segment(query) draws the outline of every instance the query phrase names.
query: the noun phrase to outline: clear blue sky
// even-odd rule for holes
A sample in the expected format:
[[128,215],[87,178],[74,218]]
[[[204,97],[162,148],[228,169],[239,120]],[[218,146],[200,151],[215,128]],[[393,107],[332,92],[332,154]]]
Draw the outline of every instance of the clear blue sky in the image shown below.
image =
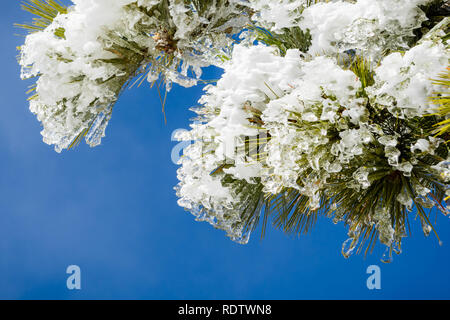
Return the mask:
[[[13,35],[22,32],[12,27],[13,22],[23,22],[31,17],[19,10],[19,0],[2,1],[0,17],[2,44],[0,56],[2,74],[0,88],[1,107],[0,130],[0,298],[7,299],[334,299],[450,299],[450,219],[438,216],[438,230],[443,242],[441,247],[433,236],[426,238],[421,234],[418,221],[413,221],[413,237],[405,240],[403,253],[388,265],[380,263],[381,247],[368,257],[354,256],[347,260],[340,253],[341,244],[346,238],[346,228],[341,224],[335,225],[327,219],[321,219],[311,234],[299,238],[287,236],[271,228],[263,241],[256,233],[246,247],[233,243],[223,233],[204,223],[195,222],[192,216],[177,206],[175,192],[177,166],[171,163],[171,132],[178,128],[186,128],[193,113],[187,109],[195,104],[201,93],[201,88],[187,89],[175,87],[167,99],[167,122],[165,126],[156,91],[145,86],[125,92],[116,107],[103,144],[95,149],[82,145],[75,150],[58,154],[40,140],[40,125],[28,109],[25,92],[29,83],[20,81],[15,49],[24,39]],[[79,265],[82,272],[82,291],[69,291],[66,287],[66,267],[73,264]],[[366,288],[367,266],[377,263],[381,268],[381,290],[371,291]],[[206,77],[218,77],[212,71]]]

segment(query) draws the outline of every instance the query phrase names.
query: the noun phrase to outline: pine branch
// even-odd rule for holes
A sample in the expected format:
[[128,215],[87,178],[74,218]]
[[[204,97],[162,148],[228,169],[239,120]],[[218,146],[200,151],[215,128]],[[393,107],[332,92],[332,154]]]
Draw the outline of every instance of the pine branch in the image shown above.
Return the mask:
[[311,36],[309,30],[303,31],[299,27],[287,28],[283,28],[281,32],[275,34],[264,28],[254,25],[250,25],[249,29],[256,33],[256,40],[260,42],[269,46],[273,46],[277,47],[280,51],[281,55],[284,56],[287,50],[292,49],[297,49],[305,53],[309,48],[311,44]]

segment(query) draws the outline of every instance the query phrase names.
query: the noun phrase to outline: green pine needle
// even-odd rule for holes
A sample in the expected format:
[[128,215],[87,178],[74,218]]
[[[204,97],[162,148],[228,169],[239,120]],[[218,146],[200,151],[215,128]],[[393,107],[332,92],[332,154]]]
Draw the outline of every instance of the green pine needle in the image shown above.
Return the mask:
[[[430,101],[437,106],[437,111],[434,115],[445,118],[434,126],[439,127],[433,132],[438,136],[444,136],[448,142],[450,130],[450,95],[448,89],[446,92],[438,93],[436,92],[434,96],[430,97]],[[434,84],[445,87],[450,90],[450,67],[447,67],[447,71],[441,74],[439,79],[432,80]]]
[[253,31],[256,35],[256,40],[269,46],[273,46],[277,47],[280,51],[281,55],[284,56],[288,49],[298,49],[303,52],[306,52],[309,48],[311,44],[311,36],[308,30],[304,31],[298,27],[287,28],[283,28],[281,33],[275,34],[264,28],[254,25],[250,25],[248,28]]
[[[21,7],[23,10],[35,15],[31,23],[23,24],[15,24],[15,26],[22,28],[26,30],[31,33],[43,30],[49,26],[53,22],[54,18],[60,14],[66,14],[68,9],[65,5],[56,0],[27,0],[22,2]],[[64,38],[65,29],[61,28],[55,29],[55,34],[57,37]]]

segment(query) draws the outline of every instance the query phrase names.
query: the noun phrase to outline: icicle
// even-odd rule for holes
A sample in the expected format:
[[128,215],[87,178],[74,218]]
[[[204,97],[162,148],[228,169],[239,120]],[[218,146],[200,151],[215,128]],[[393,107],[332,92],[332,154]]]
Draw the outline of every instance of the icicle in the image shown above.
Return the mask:
[[347,238],[349,239],[345,240],[342,246],[342,251],[341,249],[342,254],[345,258],[349,258],[350,256],[354,254],[354,251],[356,247],[357,242],[353,239],[355,238]]
[[101,140],[105,135],[105,130],[108,123],[109,122],[111,114],[109,110],[108,114],[101,112],[94,121],[89,131],[86,136],[86,142],[92,147],[98,146],[101,142]]
[[242,233],[237,236],[232,236],[231,239],[235,242],[241,244],[247,244],[249,241],[251,235],[251,231],[249,229],[249,231]]
[[422,228],[424,235],[428,237],[429,236],[431,231],[432,231],[432,226],[425,222],[426,221],[421,220],[422,226]]
[[402,253],[401,244],[399,240],[398,241],[394,241],[392,245],[392,250],[398,255]]
[[386,263],[391,263],[393,260],[392,252],[392,248],[387,246],[381,258],[381,262]]

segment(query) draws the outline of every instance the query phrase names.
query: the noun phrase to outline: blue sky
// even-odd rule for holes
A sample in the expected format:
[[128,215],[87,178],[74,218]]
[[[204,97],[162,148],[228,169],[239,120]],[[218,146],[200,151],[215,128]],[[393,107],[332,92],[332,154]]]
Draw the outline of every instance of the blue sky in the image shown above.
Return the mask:
[[[335,225],[327,219],[321,219],[309,235],[298,237],[287,236],[271,228],[263,240],[255,233],[248,244],[244,246],[233,243],[223,233],[204,223],[195,222],[192,216],[177,206],[175,192],[177,166],[171,162],[171,151],[176,143],[171,141],[171,133],[178,128],[186,128],[193,113],[187,109],[195,104],[201,94],[201,88],[186,89],[175,86],[168,98],[166,109],[167,126],[164,121],[157,93],[146,86],[125,91],[117,105],[102,145],[93,149],[83,145],[72,151],[59,154],[41,140],[39,123],[29,111],[25,92],[30,83],[20,81],[15,49],[24,39],[13,35],[22,32],[12,27],[13,23],[26,21],[31,17],[20,11],[19,1],[9,0],[1,3],[1,34],[2,38],[0,92],[2,114],[0,124],[0,299],[450,299],[450,293],[450,220],[438,215],[438,231],[443,243],[441,247],[433,236],[426,238],[421,233],[419,221],[413,221],[413,237],[405,239],[403,251],[390,265],[380,263],[382,248],[378,247],[370,257],[355,256],[345,260],[339,250],[346,237],[346,228],[341,224]],[[82,289],[74,292],[66,288],[66,267],[73,264],[80,266],[82,274]],[[368,290],[366,286],[366,268],[374,264],[381,266],[381,290]],[[217,71],[209,70],[205,77],[217,78]]]

